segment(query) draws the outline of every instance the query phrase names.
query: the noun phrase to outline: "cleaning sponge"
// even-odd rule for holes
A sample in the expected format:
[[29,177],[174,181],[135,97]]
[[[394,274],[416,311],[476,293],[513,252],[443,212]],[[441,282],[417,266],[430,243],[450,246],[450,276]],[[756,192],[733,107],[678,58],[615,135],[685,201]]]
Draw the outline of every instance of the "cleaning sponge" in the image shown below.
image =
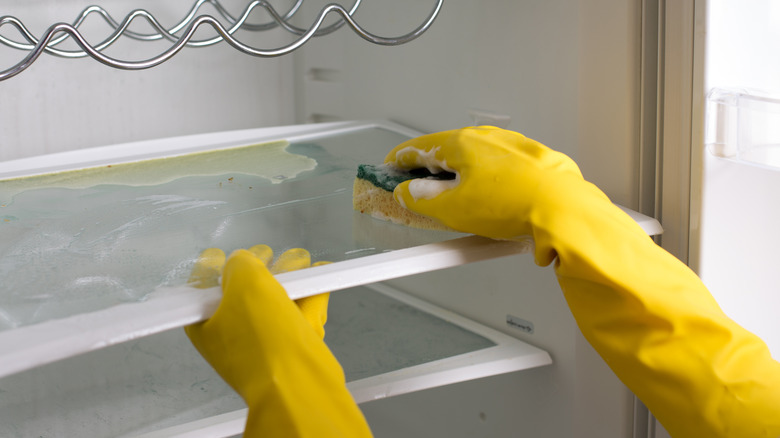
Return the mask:
[[434,219],[420,215],[404,208],[393,199],[393,190],[398,184],[411,179],[422,178],[453,179],[455,174],[445,173],[433,174],[424,168],[404,171],[387,164],[377,165],[362,164],[358,166],[358,173],[353,185],[353,208],[359,212],[369,214],[375,218],[415,228],[453,231]]

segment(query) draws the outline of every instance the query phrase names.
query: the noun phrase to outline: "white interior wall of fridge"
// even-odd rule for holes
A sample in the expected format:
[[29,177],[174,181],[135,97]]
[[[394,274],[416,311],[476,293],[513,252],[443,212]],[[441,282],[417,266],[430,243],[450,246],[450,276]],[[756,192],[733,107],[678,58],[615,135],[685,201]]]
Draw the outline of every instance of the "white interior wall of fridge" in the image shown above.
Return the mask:
[[[398,47],[376,47],[346,31],[311,42],[296,53],[296,114],[299,122],[386,118],[426,133],[473,125],[472,109],[509,117],[508,127],[576,158],[586,177],[604,190],[616,203],[636,209],[638,201],[640,48],[641,14],[639,2],[604,0],[583,2],[570,0],[530,1],[489,0],[480,2],[446,1],[433,27],[419,39]],[[391,1],[367,1],[355,15],[362,25],[381,34],[414,29],[434,5],[434,1],[397,0]],[[309,0],[309,4],[327,3],[323,0]]]
[[[183,135],[290,124],[294,123],[292,71],[292,56],[261,59],[245,56],[223,43],[205,48],[185,49],[168,61],[149,70],[125,71],[107,67],[91,59],[65,59],[43,54],[33,65],[16,77],[0,82],[0,161],[51,153]],[[16,16],[36,35],[41,36],[52,23],[74,21],[86,6],[100,4],[119,22],[134,9],[147,8],[165,27],[171,27],[184,17],[194,4],[193,0],[117,0],[109,2],[91,2],[84,0],[37,1],[9,0],[0,5],[0,15]],[[171,45],[167,42],[143,42],[121,39],[106,51],[108,55],[127,60],[143,60],[158,54]],[[81,29],[90,42],[96,44],[111,34],[112,29],[96,15],[92,15]],[[5,70],[21,60],[27,53],[0,44],[0,70]],[[271,47],[287,39],[282,34],[241,35],[248,43]],[[237,15],[249,3],[242,0],[223,0],[224,6]],[[0,34],[18,41],[25,41],[11,26],[2,26]],[[131,29],[151,33],[151,27],[137,19]],[[215,13],[213,8],[205,4],[202,13]],[[63,44],[62,48],[76,50],[76,45]],[[286,0],[271,2],[276,5],[290,4]]]
[[[780,245],[780,233],[776,232],[780,216],[780,205],[777,201],[777,192],[780,187],[780,168],[742,160],[735,156],[728,156],[709,145],[700,149],[703,156],[702,204],[698,271],[701,277],[727,314],[748,329],[759,335],[769,346],[775,358],[780,358],[780,332],[775,312],[780,304],[776,283],[777,249]],[[780,98],[780,61],[775,55],[780,49],[780,4],[770,0],[735,3],[721,0],[709,0],[708,5],[706,76],[705,81],[706,90],[724,89],[776,99]],[[776,116],[778,106],[770,107],[765,115],[760,112],[744,113],[751,118],[742,120],[717,118],[711,103],[707,107],[708,133],[714,130],[735,132],[767,115]],[[777,125],[765,124],[759,127],[773,141],[760,146],[777,150],[780,132]]]

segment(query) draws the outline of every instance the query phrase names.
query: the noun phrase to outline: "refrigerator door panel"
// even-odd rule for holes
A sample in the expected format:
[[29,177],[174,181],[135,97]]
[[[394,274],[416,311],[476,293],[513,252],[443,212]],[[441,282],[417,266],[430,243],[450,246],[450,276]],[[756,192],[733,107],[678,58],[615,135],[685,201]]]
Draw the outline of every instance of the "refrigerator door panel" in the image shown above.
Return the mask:
[[[702,2],[681,2],[690,13],[686,13],[687,26],[674,45],[692,53],[686,60],[685,83],[691,85],[680,106],[687,114],[660,109],[692,119],[689,134],[679,145],[683,155],[690,146],[691,165],[689,170],[690,192],[680,197],[685,200],[690,194],[690,202],[680,203],[683,213],[671,218],[687,228],[689,246],[682,256],[697,272],[727,315],[765,341],[776,359],[780,348],[777,320],[773,311],[779,303],[774,278],[776,256],[773,251],[778,242],[777,233],[773,231],[780,214],[774,199],[780,181],[772,156],[777,136],[777,116],[772,104],[780,95],[780,63],[772,54],[778,50],[780,5],[770,0],[737,3],[721,0],[709,0]],[[669,434],[658,424],[654,424],[651,433],[655,438],[668,438]]]

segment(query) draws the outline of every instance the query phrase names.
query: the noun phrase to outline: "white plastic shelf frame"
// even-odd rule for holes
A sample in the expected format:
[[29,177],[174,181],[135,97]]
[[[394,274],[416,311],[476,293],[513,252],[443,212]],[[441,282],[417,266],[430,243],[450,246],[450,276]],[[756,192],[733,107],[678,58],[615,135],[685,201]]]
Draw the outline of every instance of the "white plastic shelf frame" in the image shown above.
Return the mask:
[[[63,433],[71,436],[174,435],[229,436],[240,433],[246,413],[240,400],[194,351],[179,327],[209,318],[221,298],[218,288],[198,291],[185,285],[197,254],[210,246],[231,250],[264,242],[279,252],[295,246],[310,249],[314,259],[335,263],[277,276],[293,299],[333,290],[326,341],[344,366],[352,393],[359,402],[552,363],[548,353],[378,284],[383,280],[529,251],[529,243],[502,242],[454,233],[415,230],[376,220],[351,210],[351,188],[358,163],[378,163],[393,146],[419,133],[388,122],[348,122],[239,131],[142,142],[0,163],[0,307],[0,435]],[[660,232],[660,226],[651,218],[629,212],[651,235]]]

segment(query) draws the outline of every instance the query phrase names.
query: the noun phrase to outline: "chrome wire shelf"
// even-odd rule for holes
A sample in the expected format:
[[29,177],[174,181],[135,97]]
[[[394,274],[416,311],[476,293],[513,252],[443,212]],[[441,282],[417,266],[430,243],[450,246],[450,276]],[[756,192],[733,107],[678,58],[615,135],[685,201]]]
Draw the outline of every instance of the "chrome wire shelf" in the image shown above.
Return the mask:
[[[0,72],[0,81],[12,78],[31,66],[44,53],[65,58],[77,58],[90,57],[110,67],[127,70],[139,70],[154,67],[170,59],[185,47],[204,47],[213,45],[224,41],[242,53],[258,57],[275,57],[288,54],[301,47],[312,38],[329,34],[346,25],[362,38],[374,44],[392,46],[406,43],[422,35],[431,25],[440,11],[443,0],[437,0],[431,12],[421,25],[409,33],[395,37],[382,37],[365,30],[352,18],[363,0],[356,0],[349,10],[338,4],[329,4],[322,8],[311,26],[305,29],[293,25],[289,22],[301,7],[304,0],[296,0],[289,10],[281,14],[274,7],[264,0],[251,1],[238,16],[232,16],[218,0],[197,0],[183,19],[168,30],[146,9],[137,9],[128,14],[121,22],[116,20],[101,6],[86,7],[72,24],[58,23],[52,25],[37,39],[20,20],[12,16],[0,16],[0,31],[4,27],[12,27],[18,31],[23,41],[15,40],[0,34],[0,43],[29,53],[17,64]],[[102,52],[122,37],[143,41],[167,40],[172,43],[166,50],[146,60],[134,61],[118,59],[107,55]],[[239,30],[257,32],[270,30],[280,28],[295,36],[293,41],[283,46],[271,48],[260,48],[243,43],[233,35]],[[99,15],[113,31],[106,38],[93,46],[78,30],[91,15]],[[210,25],[219,36],[195,41],[193,37],[200,26]],[[257,8],[267,11],[273,20],[265,23],[250,23],[249,18]],[[128,29],[135,20],[145,20],[155,31],[150,33],[142,33]],[[197,15],[204,4],[212,4],[223,21],[211,15]],[[57,47],[70,38],[81,50],[65,50]],[[327,26],[322,26],[327,17],[333,14],[340,16],[337,21]]]

